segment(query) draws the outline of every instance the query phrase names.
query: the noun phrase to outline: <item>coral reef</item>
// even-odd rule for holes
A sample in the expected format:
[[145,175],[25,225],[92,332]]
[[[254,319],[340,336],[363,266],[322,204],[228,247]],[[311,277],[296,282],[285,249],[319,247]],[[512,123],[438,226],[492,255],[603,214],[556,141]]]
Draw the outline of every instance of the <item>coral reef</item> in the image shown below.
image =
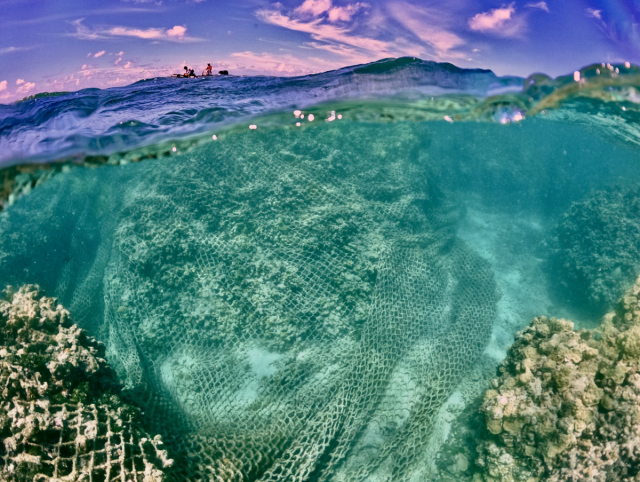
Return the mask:
[[119,386],[114,374],[104,360],[104,346],[87,336],[84,331],[71,324],[68,312],[51,298],[43,297],[37,287],[26,285],[14,293],[8,291],[8,301],[0,301],[0,422],[0,479],[8,481],[111,481],[160,482],[164,480],[163,469],[171,465],[159,436],[151,437],[140,427],[138,410],[121,402],[118,393]]
[[478,449],[480,455],[477,461],[482,470],[475,479],[487,482],[582,481],[603,482],[626,481],[640,481],[640,277],[618,303],[616,310],[605,316],[598,329],[574,331],[572,322],[562,319],[536,317],[527,328],[518,334],[508,356],[499,369],[501,376],[492,382],[493,387],[486,392],[481,410],[485,415],[487,432]]
[[616,301],[633,283],[636,275],[640,270],[640,186],[619,186],[596,192],[582,201],[573,203],[558,224],[551,246],[555,253],[552,258],[551,283],[560,285],[558,291],[572,304],[603,314],[612,308]]

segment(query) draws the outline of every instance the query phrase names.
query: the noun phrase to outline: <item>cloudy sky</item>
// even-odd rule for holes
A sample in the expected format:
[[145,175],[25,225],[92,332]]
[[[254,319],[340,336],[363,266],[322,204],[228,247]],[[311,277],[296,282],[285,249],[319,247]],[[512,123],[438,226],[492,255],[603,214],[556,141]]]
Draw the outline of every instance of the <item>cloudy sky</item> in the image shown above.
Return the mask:
[[236,75],[301,75],[390,57],[415,56],[429,60],[452,62],[458,66],[489,68],[500,74],[527,75],[534,72],[544,72],[554,76],[567,73],[594,62],[630,62],[640,64],[640,0],[520,0],[509,2],[489,0],[289,0],[128,0],[0,0],[0,102],[6,103],[38,92],[124,85],[141,78],[170,75],[186,64],[200,72],[210,61],[216,70],[225,69]]

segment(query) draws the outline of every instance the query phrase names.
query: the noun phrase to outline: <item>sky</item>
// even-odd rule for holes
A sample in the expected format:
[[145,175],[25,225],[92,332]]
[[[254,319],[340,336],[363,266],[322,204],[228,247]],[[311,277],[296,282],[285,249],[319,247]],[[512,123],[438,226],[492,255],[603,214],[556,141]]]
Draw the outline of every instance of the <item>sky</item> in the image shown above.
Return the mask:
[[136,80],[179,73],[186,64],[200,73],[210,61],[215,71],[224,69],[235,75],[304,75],[392,57],[410,56],[472,68],[488,68],[500,75],[526,76],[539,71],[555,77],[597,62],[629,62],[640,65],[640,0],[521,0],[509,2],[490,0],[279,0],[131,0],[0,0],[0,103],[8,103],[39,92],[72,91],[90,87],[104,88],[129,84]]

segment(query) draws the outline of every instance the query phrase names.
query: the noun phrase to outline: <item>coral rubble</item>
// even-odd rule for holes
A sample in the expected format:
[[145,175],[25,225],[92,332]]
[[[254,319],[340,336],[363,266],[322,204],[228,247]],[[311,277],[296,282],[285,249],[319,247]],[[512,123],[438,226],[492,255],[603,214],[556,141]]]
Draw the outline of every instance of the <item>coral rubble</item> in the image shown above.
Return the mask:
[[0,301],[0,448],[0,480],[15,481],[86,481],[93,480],[112,481],[159,482],[163,480],[163,469],[171,465],[159,436],[149,437],[137,422],[139,411],[121,402],[115,375],[104,360],[104,347],[70,322],[69,313],[52,298],[43,297],[36,286],[25,285],[16,292],[9,292],[8,301]]
[[620,186],[604,191],[599,191],[582,201],[573,203],[558,224],[552,246],[556,252],[553,258],[553,278],[562,280],[559,289],[566,297],[589,309],[603,314],[610,310],[617,300],[632,284],[636,275],[640,270],[640,186]]
[[482,469],[475,480],[488,482],[535,481],[591,481],[595,482],[640,481],[640,277],[634,286],[622,297],[615,311],[605,316],[600,328],[574,331],[572,322],[562,319],[538,317],[518,336],[500,370],[501,375],[493,381],[493,388],[486,392],[481,411],[485,414],[487,433],[478,448],[480,455],[477,462]]

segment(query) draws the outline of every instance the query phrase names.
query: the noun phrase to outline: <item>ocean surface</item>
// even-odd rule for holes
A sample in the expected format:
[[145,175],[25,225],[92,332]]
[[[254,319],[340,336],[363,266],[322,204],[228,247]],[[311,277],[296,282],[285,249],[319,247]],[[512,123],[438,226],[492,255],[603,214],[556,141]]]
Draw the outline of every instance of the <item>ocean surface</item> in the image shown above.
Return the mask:
[[[474,462],[452,464],[441,454],[457,418],[481,398],[516,335],[536,316],[568,317],[579,327],[594,327],[640,274],[640,68],[626,64],[595,64],[556,79],[538,73],[524,79],[404,57],[298,78],[253,77],[151,78],[123,87],[38,95],[0,108],[0,169],[7,171],[4,210],[0,212],[0,286],[36,284],[66,307],[76,323],[107,346],[107,360],[116,371],[129,401],[142,407],[149,433],[160,433],[175,464],[166,471],[170,480],[326,480],[337,481],[472,480]],[[32,173],[48,172],[45,183]]]

